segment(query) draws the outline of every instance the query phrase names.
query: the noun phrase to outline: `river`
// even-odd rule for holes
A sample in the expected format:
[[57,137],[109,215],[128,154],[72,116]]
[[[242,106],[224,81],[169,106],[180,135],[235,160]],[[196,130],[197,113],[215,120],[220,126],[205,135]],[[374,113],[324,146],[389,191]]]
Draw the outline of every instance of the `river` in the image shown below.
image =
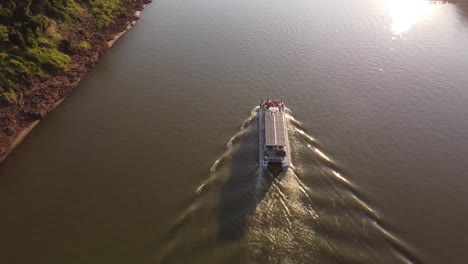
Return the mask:
[[[25,141],[0,165],[0,262],[17,264],[42,263],[145,263],[464,263],[468,257],[468,180],[467,176],[468,136],[468,10],[466,3],[432,3],[422,0],[332,0],[326,1],[286,0],[158,0],[147,6],[136,26],[114,45],[111,51],[81,82],[71,97],[46,117]],[[263,98],[283,99],[291,111],[288,118],[293,168],[278,175],[257,168],[258,138],[256,107]]]

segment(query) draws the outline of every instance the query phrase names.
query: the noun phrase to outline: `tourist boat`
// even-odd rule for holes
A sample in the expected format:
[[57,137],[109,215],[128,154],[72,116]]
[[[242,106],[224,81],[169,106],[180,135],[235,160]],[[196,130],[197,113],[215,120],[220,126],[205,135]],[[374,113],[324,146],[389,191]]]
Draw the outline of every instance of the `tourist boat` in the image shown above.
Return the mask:
[[284,170],[288,169],[290,165],[290,150],[288,137],[285,107],[282,101],[272,99],[268,99],[261,102],[258,115],[259,121],[259,158],[260,166],[267,167],[269,163],[279,163]]

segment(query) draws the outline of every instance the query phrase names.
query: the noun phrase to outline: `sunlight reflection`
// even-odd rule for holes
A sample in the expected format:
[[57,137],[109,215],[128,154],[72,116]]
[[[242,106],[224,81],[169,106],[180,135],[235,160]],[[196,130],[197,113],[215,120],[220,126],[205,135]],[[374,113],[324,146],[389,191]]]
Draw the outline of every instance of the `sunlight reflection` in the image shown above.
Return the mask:
[[314,151],[320,155],[321,157],[330,162],[331,162],[331,159],[327,157],[324,153],[317,148],[314,148]]
[[408,31],[415,24],[419,22],[423,19],[428,17],[434,10],[438,6],[433,3],[437,3],[440,1],[414,0],[385,0],[387,7],[389,11],[392,22],[391,28],[392,32],[396,35],[400,35]]

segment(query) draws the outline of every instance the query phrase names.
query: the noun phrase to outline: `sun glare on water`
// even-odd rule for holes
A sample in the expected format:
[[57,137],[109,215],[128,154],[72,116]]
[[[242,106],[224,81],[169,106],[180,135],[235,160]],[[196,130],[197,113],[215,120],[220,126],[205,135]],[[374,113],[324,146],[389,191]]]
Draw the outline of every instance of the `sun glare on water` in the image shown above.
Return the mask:
[[388,8],[392,22],[391,27],[392,32],[396,35],[400,35],[410,30],[412,26],[424,19],[428,18],[433,12],[437,6],[436,1],[418,0],[385,0],[386,8]]

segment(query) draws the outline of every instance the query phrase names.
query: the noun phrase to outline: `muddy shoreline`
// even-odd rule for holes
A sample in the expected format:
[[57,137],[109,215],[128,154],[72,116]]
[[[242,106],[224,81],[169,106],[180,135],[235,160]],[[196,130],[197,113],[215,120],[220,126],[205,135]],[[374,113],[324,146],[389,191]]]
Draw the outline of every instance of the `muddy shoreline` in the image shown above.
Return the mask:
[[20,97],[17,104],[0,103],[0,164],[4,161],[14,148],[20,144],[48,113],[56,108],[65,99],[69,96],[80,81],[96,64],[109,50],[116,41],[135,25],[142,11],[152,0],[138,0],[126,6],[126,12],[118,17],[112,26],[104,29],[98,29],[94,22],[89,19],[85,20],[79,25],[75,27],[69,32],[62,32],[68,42],[70,47],[82,40],[84,34],[91,35],[89,41],[91,45],[91,49],[85,51],[70,49],[69,55],[73,60],[65,71],[52,75],[45,80],[32,80],[30,85],[22,87],[30,92],[32,96],[24,97]]

